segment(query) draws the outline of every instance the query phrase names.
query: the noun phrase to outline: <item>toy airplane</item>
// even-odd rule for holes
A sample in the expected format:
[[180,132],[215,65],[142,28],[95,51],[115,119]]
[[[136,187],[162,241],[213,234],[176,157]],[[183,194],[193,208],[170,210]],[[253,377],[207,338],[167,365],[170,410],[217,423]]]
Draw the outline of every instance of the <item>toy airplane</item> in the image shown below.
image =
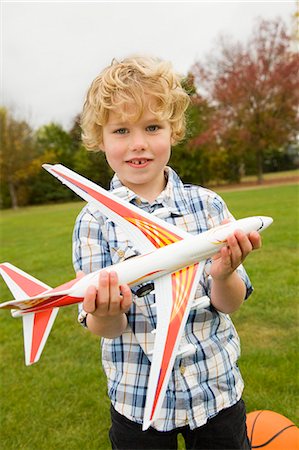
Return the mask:
[[[176,356],[190,354],[197,349],[179,349],[180,340],[191,308],[207,306],[207,296],[193,303],[195,291],[204,269],[205,261],[226,244],[226,238],[238,228],[249,234],[253,230],[260,232],[272,224],[272,217],[250,217],[218,226],[198,235],[191,235],[185,231],[151,214],[147,213],[63,166],[45,164],[44,168],[74,191],[85,200],[96,204],[97,208],[108,218],[121,227],[140,255],[106,268],[117,272],[120,284],[128,284],[132,287],[154,280],[154,287],[157,315],[157,328],[155,332],[155,344],[152,352],[151,363],[143,425],[144,431],[158,418]],[[13,317],[21,316],[23,320],[25,359],[27,365],[37,362],[41,354],[57,314],[59,307],[82,302],[87,286],[98,285],[99,270],[91,273],[78,280],[74,279],[65,284],[53,289],[17,268],[8,263],[2,263],[0,267],[0,272],[14,296],[15,300],[0,304],[0,308],[12,309]]]

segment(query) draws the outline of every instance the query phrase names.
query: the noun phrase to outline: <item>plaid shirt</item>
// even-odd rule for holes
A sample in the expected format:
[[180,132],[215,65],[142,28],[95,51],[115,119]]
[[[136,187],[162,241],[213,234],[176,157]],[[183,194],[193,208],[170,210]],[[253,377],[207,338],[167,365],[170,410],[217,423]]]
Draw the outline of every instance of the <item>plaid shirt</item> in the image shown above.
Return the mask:
[[[243,381],[237,363],[240,352],[239,338],[230,317],[218,311],[209,303],[205,308],[191,310],[182,338],[181,346],[191,343],[195,345],[197,350],[195,354],[185,357],[177,356],[174,365],[159,418],[151,426],[161,431],[168,431],[188,424],[191,429],[201,426],[223,409],[232,406],[240,399],[243,389]],[[127,315],[128,323],[126,330],[120,337],[113,339],[102,338],[102,364],[108,380],[108,394],[115,409],[132,421],[142,423],[151,358],[149,354],[153,347],[155,337],[151,332],[156,326],[156,311],[151,306],[154,301],[154,293],[139,298],[133,293],[134,301]],[[115,175],[111,183],[111,188],[115,193],[135,205],[151,213],[163,207],[163,219],[179,227],[192,234],[197,234],[221,223],[224,218],[232,217],[222,199],[215,193],[207,189],[192,185],[184,185],[172,169],[166,168],[168,179],[166,187],[152,204],[139,197],[123,185]],[[73,237],[73,259],[75,271],[82,270],[86,273],[114,264],[137,254],[131,242],[127,240],[121,229],[99,212],[94,204],[88,204],[83,208],[76,221]],[[204,272],[197,289],[195,298],[210,296],[211,279],[209,275],[211,261],[207,259]],[[244,269],[241,265],[237,270],[247,286],[247,296],[251,293],[252,287]]]

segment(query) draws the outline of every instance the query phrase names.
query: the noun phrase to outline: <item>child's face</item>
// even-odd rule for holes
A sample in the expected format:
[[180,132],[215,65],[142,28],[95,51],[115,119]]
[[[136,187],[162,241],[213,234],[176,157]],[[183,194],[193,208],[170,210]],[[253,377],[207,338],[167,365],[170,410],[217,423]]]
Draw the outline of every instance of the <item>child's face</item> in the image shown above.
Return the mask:
[[163,121],[159,120],[146,108],[139,120],[134,122],[124,120],[117,112],[111,111],[107,123],[103,128],[103,142],[102,149],[106,154],[106,158],[110,166],[117,174],[123,184],[135,192],[149,201],[153,201],[156,197],[165,187],[164,169],[169,160],[171,152],[171,128],[170,124],[167,120]]

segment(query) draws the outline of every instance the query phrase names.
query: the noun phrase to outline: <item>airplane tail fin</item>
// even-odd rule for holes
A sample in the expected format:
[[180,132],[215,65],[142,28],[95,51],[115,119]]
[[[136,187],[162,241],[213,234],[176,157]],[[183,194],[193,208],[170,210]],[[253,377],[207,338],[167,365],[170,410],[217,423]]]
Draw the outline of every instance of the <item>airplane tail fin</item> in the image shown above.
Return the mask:
[[14,297],[17,300],[23,299],[25,297],[38,295],[52,288],[42,282],[18,268],[9,263],[2,263],[0,266],[0,273]]
[[[24,341],[25,357],[25,361],[26,365],[30,365],[38,361],[40,357],[52,327],[58,312],[59,308],[53,308],[40,312],[30,313],[22,312]],[[45,284],[28,274],[9,263],[2,263],[0,266],[0,273],[16,300],[22,299],[25,296],[34,296],[39,295],[51,288]]]

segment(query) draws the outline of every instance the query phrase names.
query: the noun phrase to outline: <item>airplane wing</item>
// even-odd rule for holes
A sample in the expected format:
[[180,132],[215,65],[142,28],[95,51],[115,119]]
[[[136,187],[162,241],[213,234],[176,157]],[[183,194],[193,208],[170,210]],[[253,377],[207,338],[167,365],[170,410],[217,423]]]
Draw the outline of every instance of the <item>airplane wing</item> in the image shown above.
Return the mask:
[[[23,321],[24,347],[25,351],[25,361],[26,365],[30,365],[38,361],[45,345],[50,332],[58,312],[59,308],[53,308],[45,311],[33,313],[23,313],[22,317]],[[8,263],[0,264],[0,272],[10,290],[16,299],[39,295],[51,289],[50,287],[35,278],[12,265]]]
[[[181,337],[193,302],[196,288],[204,268],[204,262],[187,267],[169,275],[155,279],[155,294],[157,310],[157,328],[148,387],[143,429],[147,429],[158,416],[163,401]],[[45,164],[44,168],[74,191],[86,201],[95,203],[100,211],[111,220],[120,226],[137,249],[142,253],[148,252],[153,250],[190,237],[189,233],[150,214],[121,199],[114,194],[108,191],[61,165],[52,165]]]
[[[176,356],[178,352],[180,340],[192,305],[197,285],[204,269],[205,261],[201,263],[189,266],[171,274],[165,275],[155,280],[155,299],[157,307],[157,326],[155,336],[155,341],[151,365],[145,409],[143,423],[143,430],[145,430],[158,418]],[[164,301],[167,299],[172,299],[172,301]]]
[[98,209],[107,217],[120,226],[137,249],[142,253],[149,252],[153,250],[175,242],[179,240],[191,236],[187,232],[153,215],[146,212],[115,195],[60,164],[53,165],[45,164],[42,166],[50,173],[88,202],[96,203]]

